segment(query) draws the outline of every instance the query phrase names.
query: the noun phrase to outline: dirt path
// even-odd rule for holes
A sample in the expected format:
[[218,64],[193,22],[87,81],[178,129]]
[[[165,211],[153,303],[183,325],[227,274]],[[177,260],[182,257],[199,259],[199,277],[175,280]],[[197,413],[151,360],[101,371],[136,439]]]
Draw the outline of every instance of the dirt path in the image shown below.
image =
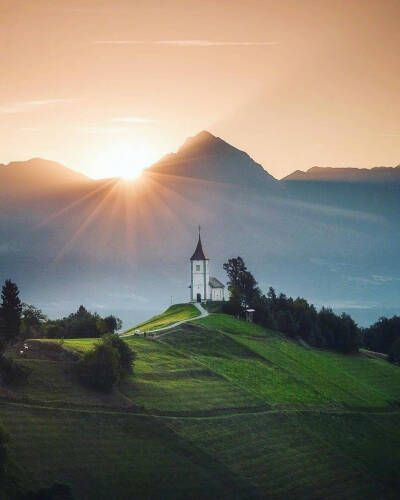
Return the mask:
[[[146,334],[153,334],[158,332],[167,332],[154,337],[159,338],[169,332],[166,331],[176,327],[180,325],[209,315],[208,311],[199,303],[192,304],[200,311],[200,315],[193,318],[190,318],[173,323],[164,327],[158,328],[151,330],[146,330]],[[128,333],[130,334],[120,335],[121,339],[122,338],[130,337],[135,335],[135,333]],[[140,332],[141,334],[144,332]]]
[[347,408],[331,408],[325,407],[303,408],[272,408],[268,406],[228,408],[213,409],[200,411],[166,411],[146,410],[134,408],[117,408],[97,406],[61,406],[52,403],[17,401],[4,398],[0,398],[0,407],[5,406],[23,407],[28,408],[63,412],[70,413],[88,413],[114,415],[112,414],[127,415],[164,419],[183,419],[188,420],[229,418],[246,415],[267,414],[289,414],[298,413],[335,414],[339,415],[348,414],[366,414],[375,415],[400,414],[399,408],[367,408],[363,407]]

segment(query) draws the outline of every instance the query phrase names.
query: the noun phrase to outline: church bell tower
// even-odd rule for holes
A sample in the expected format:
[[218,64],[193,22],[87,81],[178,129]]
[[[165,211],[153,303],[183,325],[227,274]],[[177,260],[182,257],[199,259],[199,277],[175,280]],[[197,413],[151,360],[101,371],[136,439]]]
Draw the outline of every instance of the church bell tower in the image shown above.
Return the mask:
[[199,228],[199,233],[197,246],[190,260],[191,270],[190,299],[193,302],[204,302],[210,299],[209,270],[209,259],[205,253],[202,246],[200,230],[200,225]]

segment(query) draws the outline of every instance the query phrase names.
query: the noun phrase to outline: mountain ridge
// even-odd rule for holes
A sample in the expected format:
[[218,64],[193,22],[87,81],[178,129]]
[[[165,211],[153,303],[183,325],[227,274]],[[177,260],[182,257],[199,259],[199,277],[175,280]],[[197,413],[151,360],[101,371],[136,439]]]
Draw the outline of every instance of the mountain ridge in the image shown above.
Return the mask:
[[[205,129],[186,139],[176,152],[167,153],[156,162],[143,170],[144,175],[164,174],[203,179],[212,181],[255,186],[260,187],[258,183],[265,187],[277,186],[288,181],[310,180],[349,182],[379,182],[400,181],[400,164],[393,167],[382,166],[369,168],[347,167],[326,167],[314,166],[304,171],[298,169],[279,180],[270,174],[261,164],[257,162],[246,152],[237,148],[221,138],[212,134]],[[27,160],[13,161],[6,164],[0,164],[0,183],[12,183],[15,187],[18,181],[23,183],[26,179],[34,184],[27,186],[28,190],[48,184],[52,186],[70,183],[96,181],[89,177],[56,161],[36,157]],[[38,176],[46,177],[46,182],[36,183]],[[253,180],[246,179],[246,174],[253,176]],[[228,162],[227,166],[221,162]]]
[[47,191],[70,184],[82,184],[90,180],[87,176],[73,169],[67,167],[58,162],[53,161],[40,158],[32,158],[25,161],[16,161],[5,164],[0,164],[0,186],[6,186],[10,194],[24,193],[35,191]]
[[394,180],[398,180],[400,183],[400,165],[393,167],[386,167],[384,166],[368,168],[347,167],[324,167],[314,166],[305,171],[297,170],[280,180],[284,182],[291,181],[316,180],[325,181],[341,181],[378,182],[386,182]]
[[[146,171],[137,182],[122,182],[118,179],[94,180],[65,170],[54,162],[45,163],[50,173],[62,171],[50,185],[46,174],[29,181],[22,175],[19,190],[6,181],[1,171],[14,169],[0,166],[0,279],[11,278],[21,286],[27,302],[35,303],[51,315],[67,315],[82,302],[96,310],[98,304],[133,324],[160,307],[171,294],[181,302],[187,300],[187,259],[193,252],[198,224],[204,228],[205,245],[218,276],[227,258],[241,255],[257,276],[262,290],[272,286],[293,296],[302,296],[317,304],[328,304],[340,313],[344,310],[366,325],[376,320],[379,316],[397,313],[400,290],[397,279],[400,274],[398,259],[400,198],[398,183],[341,183],[339,190],[335,182],[282,182],[274,179],[246,154],[204,131],[189,139],[169,162],[165,159]],[[26,167],[25,172],[39,176],[41,160],[33,160],[37,168]],[[25,170],[14,163],[18,172]],[[74,182],[65,185],[66,177]],[[373,277],[383,275],[383,281]]]
[[240,185],[255,188],[265,187],[269,189],[278,186],[278,181],[264,169],[262,165],[256,162],[244,151],[238,149],[220,138],[204,130],[194,136],[187,138],[183,144],[176,153],[167,154],[154,164],[147,168],[144,172],[151,175],[157,174],[179,176]]

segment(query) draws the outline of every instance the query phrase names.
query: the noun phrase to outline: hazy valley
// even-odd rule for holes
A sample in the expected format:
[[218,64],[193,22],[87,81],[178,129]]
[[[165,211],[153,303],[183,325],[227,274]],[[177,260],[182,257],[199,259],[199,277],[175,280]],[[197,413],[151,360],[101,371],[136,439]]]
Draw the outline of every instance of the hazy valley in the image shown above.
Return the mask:
[[201,224],[214,267],[222,272],[222,263],[232,256],[242,255],[258,277],[260,287],[265,290],[270,286],[293,296],[303,296],[317,305],[330,305],[337,311],[348,311],[362,326],[371,323],[381,315],[388,316],[395,312],[400,296],[400,269],[398,260],[400,231],[397,215],[400,209],[400,168],[375,169],[369,174],[357,169],[312,169],[306,174],[295,173],[280,181],[275,179],[245,153],[205,131],[186,141],[177,153],[166,156],[145,171],[139,179],[127,182],[117,179],[93,180],[56,163],[38,159],[0,166],[0,277],[10,277],[19,283],[27,301],[36,303],[52,316],[62,315],[84,302],[90,309],[114,312],[129,324],[142,320],[170,302],[185,302],[188,283],[187,262],[197,225]]

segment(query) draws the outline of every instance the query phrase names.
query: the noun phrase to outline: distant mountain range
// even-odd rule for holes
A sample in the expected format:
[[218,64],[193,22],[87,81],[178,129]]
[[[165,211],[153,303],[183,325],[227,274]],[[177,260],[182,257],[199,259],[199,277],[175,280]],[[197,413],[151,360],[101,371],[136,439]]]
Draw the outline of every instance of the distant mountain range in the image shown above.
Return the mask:
[[225,282],[222,265],[229,257],[241,255],[258,279],[262,290],[272,286],[294,296],[301,295],[318,304],[332,305],[337,311],[346,310],[364,325],[382,315],[397,312],[400,299],[400,265],[398,257],[400,249],[400,184],[391,180],[400,174],[400,168],[379,168],[371,170],[314,168],[305,173],[295,172],[281,181],[276,180],[248,155],[209,133],[204,131],[185,142],[177,152],[166,156],[145,171],[135,183],[126,183],[116,179],[92,180],[57,163],[39,159],[0,165],[0,281],[10,276],[21,285],[24,300],[41,306],[54,317],[71,311],[81,303],[94,310],[118,313],[129,327],[169,303],[188,300],[189,259],[196,242],[196,228],[200,223],[203,228],[203,242],[210,257],[213,274]]
[[64,166],[59,163],[38,158],[34,158],[27,161],[12,162],[6,165],[0,163],[0,196],[5,194],[10,195],[27,193],[48,191],[70,185],[75,185],[90,181],[86,176]]
[[346,182],[368,182],[375,183],[396,182],[400,183],[400,165],[396,167],[375,167],[370,169],[348,168],[314,167],[311,168],[305,172],[300,170],[297,170],[283,179],[285,181],[323,181]]

